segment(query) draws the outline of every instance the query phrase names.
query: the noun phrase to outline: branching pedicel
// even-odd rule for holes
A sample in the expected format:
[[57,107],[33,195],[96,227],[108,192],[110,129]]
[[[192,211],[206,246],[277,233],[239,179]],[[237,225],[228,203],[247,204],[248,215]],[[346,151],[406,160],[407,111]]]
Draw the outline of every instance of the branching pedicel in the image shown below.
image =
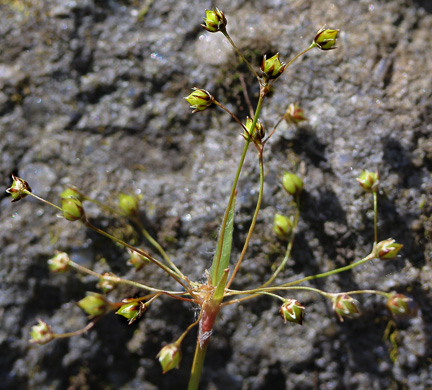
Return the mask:
[[[58,338],[71,337],[88,331],[106,314],[114,311],[127,319],[129,324],[139,319],[155,299],[164,297],[191,302],[200,308],[198,319],[190,325],[176,341],[163,347],[157,356],[164,373],[181,365],[181,343],[191,329],[199,327],[196,348],[188,389],[192,390],[198,387],[206,351],[212,334],[215,320],[223,307],[265,295],[281,300],[280,313],[284,321],[302,325],[305,308],[297,299],[280,296],[277,292],[293,294],[300,289],[314,292],[329,300],[336,315],[340,321],[359,312],[358,303],[352,296],[362,294],[373,294],[380,295],[387,299],[387,307],[392,315],[408,315],[413,313],[411,299],[399,293],[370,290],[347,291],[338,293],[323,291],[305,284],[305,282],[350,270],[374,259],[388,260],[396,257],[402,246],[390,238],[378,243],[377,220],[377,199],[380,179],[378,173],[363,171],[357,180],[362,187],[373,195],[374,221],[374,241],[371,252],[366,257],[346,266],[281,284],[274,284],[290,258],[300,214],[300,201],[304,187],[302,179],[297,174],[287,172],[283,175],[282,186],[294,201],[296,212],[292,217],[275,214],[273,229],[278,238],[287,242],[286,252],[282,260],[275,266],[273,274],[259,286],[245,291],[235,290],[231,286],[245,257],[261,205],[263,195],[264,173],[263,152],[267,143],[283,120],[295,125],[307,119],[298,104],[291,104],[267,137],[264,127],[259,120],[262,107],[269,90],[287,67],[303,54],[315,48],[325,51],[334,49],[339,30],[331,30],[324,27],[319,30],[310,45],[287,63],[280,62],[279,53],[267,59],[264,55],[259,72],[246,60],[227,32],[227,20],[222,11],[216,8],[206,12],[203,27],[211,33],[221,32],[258,80],[260,89],[259,99],[252,118],[247,118],[245,124],[206,90],[196,87],[186,99],[195,113],[214,105],[228,113],[241,127],[245,142],[222,223],[211,270],[206,272],[207,283],[191,281],[170,258],[160,245],[148,232],[140,220],[138,198],[120,193],[118,208],[112,208],[88,197],[76,188],[69,188],[61,194],[61,207],[35,195],[26,181],[14,175],[12,186],[6,191],[12,195],[12,203],[31,196],[59,210],[68,221],[78,221],[88,228],[108,238],[127,249],[131,255],[129,263],[138,273],[146,263],[152,263],[164,271],[174,282],[178,289],[170,291],[147,285],[108,273],[101,274],[80,265],[71,260],[66,253],[59,252],[47,262],[51,272],[63,273],[71,269],[93,276],[98,280],[97,286],[103,293],[90,292],[77,304],[89,317],[89,324],[82,329],[64,334],[56,334],[47,323],[40,319],[31,331],[32,343],[44,344]],[[260,172],[259,191],[255,212],[242,251],[234,266],[230,265],[236,191],[245,158],[251,143],[256,147]],[[143,234],[160,255],[160,259],[155,258],[146,250],[135,247],[93,225],[85,215],[84,202],[93,202],[105,210],[127,217]],[[106,296],[119,284],[134,286],[145,292],[143,296],[136,298],[126,298],[119,302],[111,302]]]

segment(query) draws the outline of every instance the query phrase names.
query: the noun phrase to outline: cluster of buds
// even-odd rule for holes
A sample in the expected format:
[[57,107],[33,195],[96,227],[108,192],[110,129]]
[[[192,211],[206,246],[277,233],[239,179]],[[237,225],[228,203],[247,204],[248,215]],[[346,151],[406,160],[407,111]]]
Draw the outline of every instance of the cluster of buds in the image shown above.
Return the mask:
[[40,319],[38,319],[38,325],[34,325],[31,329],[30,334],[31,338],[30,342],[33,343],[41,345],[45,344],[49,342],[55,338],[54,333],[53,333],[51,328],[47,323]]
[[293,223],[289,217],[276,213],[274,217],[273,228],[273,230],[279,239],[286,241],[288,240],[291,235],[293,231]]
[[206,30],[212,33],[215,33],[221,31],[225,31],[227,24],[227,20],[222,11],[217,8],[213,8],[213,10],[206,10],[206,16],[204,19],[204,24],[200,25]]
[[346,294],[331,294],[332,307],[339,320],[343,323],[343,317],[350,317],[355,314],[359,313],[358,306],[358,301]]
[[256,144],[260,145],[265,136],[265,129],[260,120],[258,120],[255,126],[255,128],[253,131],[252,128],[253,120],[249,117],[247,117],[246,120],[245,126],[247,130],[247,133],[246,131],[241,135],[247,140],[251,137],[253,138],[252,139]]
[[302,325],[304,315],[305,307],[298,302],[297,300],[293,299],[285,299],[280,309],[280,313],[286,324],[287,321]]
[[32,192],[32,191],[28,183],[24,180],[12,174],[12,176],[13,182],[11,187],[6,190],[6,192],[11,194],[12,198],[11,202],[16,202],[24,198],[30,193]]
[[331,50],[337,48],[335,47],[337,36],[340,30],[327,29],[325,25],[316,33],[316,34],[312,44],[322,50]]
[[205,110],[211,106],[214,100],[214,98],[208,91],[194,87],[192,88],[193,92],[184,99],[190,104],[193,113]]
[[284,116],[284,118],[288,124],[292,124],[296,125],[300,123],[301,122],[308,120],[307,119],[304,114],[304,112],[297,103],[291,103],[288,108]]
[[303,181],[300,177],[295,174],[287,172],[285,172],[282,181],[283,187],[287,192],[289,194],[295,197],[299,195],[302,191],[304,186]]
[[67,271],[69,267],[70,258],[69,257],[67,253],[63,252],[58,252],[55,256],[48,260],[48,266],[50,271],[56,273],[63,273]]
[[402,249],[403,245],[398,243],[393,239],[390,238],[388,239],[380,242],[376,244],[374,248],[375,257],[384,260],[389,260],[395,258],[400,250]]
[[116,313],[117,314],[122,316],[129,320],[128,322],[129,326],[131,324],[138,319],[143,315],[147,308],[145,304],[143,302],[137,301],[133,299],[124,299],[122,302],[126,304],[122,305]]
[[379,174],[377,170],[375,173],[367,170],[363,170],[358,178],[356,179],[364,190],[368,192],[376,192],[378,191],[379,181]]
[[270,58],[268,60],[264,54],[261,65],[262,76],[265,81],[268,82],[268,80],[278,78],[286,69],[287,65],[279,60],[279,52]]
[[92,292],[88,292],[86,297],[80,300],[77,304],[83,311],[87,313],[90,319],[92,319],[103,315],[115,309],[115,305],[110,302],[101,294]]
[[179,346],[175,343],[171,343],[163,347],[158,354],[157,357],[162,367],[163,373],[164,374],[169,371],[175,368],[179,367],[181,359],[181,351]]

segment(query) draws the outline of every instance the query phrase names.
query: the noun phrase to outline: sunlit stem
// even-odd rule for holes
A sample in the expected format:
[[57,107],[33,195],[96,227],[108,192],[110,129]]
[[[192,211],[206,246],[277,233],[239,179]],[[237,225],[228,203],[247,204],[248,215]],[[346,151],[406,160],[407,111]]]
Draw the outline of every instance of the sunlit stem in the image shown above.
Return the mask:
[[84,200],[86,200],[96,204],[101,208],[106,210],[111,213],[120,215],[124,217],[128,218],[138,225],[141,231],[144,236],[149,242],[161,255],[164,259],[171,267],[181,279],[185,280],[186,279],[184,275],[178,268],[171,260],[162,247],[149,233],[145,228],[139,218],[135,216],[131,217],[123,213],[119,210],[115,208],[109,206],[95,199],[91,198],[87,196],[78,190],[74,189],[77,191],[83,196]]
[[296,211],[293,224],[293,230],[290,237],[285,254],[284,258],[281,263],[273,274],[268,281],[260,287],[265,287],[270,285],[277,277],[280,273],[285,267],[288,260],[289,260],[294,242],[295,235],[298,224],[300,212],[300,197],[298,193],[296,196]]
[[180,277],[185,280],[186,278],[184,275],[172,261],[165,251],[156,239],[153,238],[145,228],[139,219],[134,217],[132,220],[141,230],[142,233],[149,243],[160,253],[163,258],[170,266],[176,273]]
[[226,30],[221,30],[221,31],[227,39],[231,45],[240,57],[247,65],[248,67],[255,76],[255,77],[259,78],[259,76],[253,67],[247,60],[235,44],[231,38]]
[[78,271],[95,277],[99,279],[110,281],[115,283],[129,285],[144,290],[151,291],[157,293],[161,293],[168,294],[173,296],[177,294],[184,294],[184,292],[167,291],[154,288],[131,280],[121,278],[116,276],[110,275],[104,275],[100,274],[81,265],[69,259],[68,265]]
[[63,209],[60,207],[40,197],[36,195],[31,192],[26,192],[26,194],[31,196],[44,203],[50,206],[55,208],[63,213]]
[[98,321],[101,317],[98,317],[89,323],[83,328],[76,331],[59,334],[53,334],[53,337],[57,339],[62,338],[68,338],[83,334],[93,328],[93,327]]
[[378,212],[377,197],[378,199],[377,191],[373,191],[373,197],[374,215],[374,239],[375,245],[378,241],[377,223],[378,219]]
[[[219,237],[218,244],[217,252],[219,255],[217,259],[215,259],[216,263],[214,275],[218,275],[218,271],[220,266],[220,262],[222,253],[222,249],[227,221],[229,216],[229,212],[231,208],[235,196],[236,190],[240,175],[246,156],[247,152],[253,136],[254,130],[260,114],[262,107],[264,101],[265,95],[260,93],[260,97],[258,102],[250,132],[250,136],[246,140],[238,166],[232,187],[227,207],[225,212]],[[218,281],[212,280],[214,286]]]
[[104,236],[125,247],[130,249],[132,251],[137,253],[142,256],[146,257],[147,259],[155,264],[163,270],[181,285],[186,289],[188,289],[187,285],[184,281],[180,280],[178,275],[172,270],[164,264],[150,256],[148,253],[140,249],[136,248],[129,244],[117,238],[102,230],[91,224],[88,220],[83,220],[83,224],[90,229]]
[[244,130],[248,131],[248,130],[238,117],[222,104],[216,100],[213,100],[213,103],[220,107],[222,109],[230,115],[242,128]]
[[309,47],[298,54],[292,59],[287,63],[286,67],[290,66],[291,64],[301,56],[308,52],[308,51],[312,49],[317,45],[314,43],[312,43]]
[[206,353],[209,343],[205,343],[201,347],[201,343],[197,341],[196,346],[190,377],[188,386],[188,390],[198,390],[198,388],[201,376],[203,366],[205,359]]
[[338,273],[347,271],[359,266],[363,264],[376,258],[375,253],[373,252],[366,257],[356,262],[350,264],[346,266],[335,269],[327,272],[309,276],[301,279],[280,285],[280,287],[294,286],[303,282],[310,280],[327,277]]
[[239,269],[244,258],[252,236],[256,223],[258,216],[259,211],[261,207],[263,197],[264,177],[263,151],[262,148],[259,152],[259,162],[260,176],[259,193],[256,207],[248,233],[242,251],[226,287],[229,288],[235,277]]

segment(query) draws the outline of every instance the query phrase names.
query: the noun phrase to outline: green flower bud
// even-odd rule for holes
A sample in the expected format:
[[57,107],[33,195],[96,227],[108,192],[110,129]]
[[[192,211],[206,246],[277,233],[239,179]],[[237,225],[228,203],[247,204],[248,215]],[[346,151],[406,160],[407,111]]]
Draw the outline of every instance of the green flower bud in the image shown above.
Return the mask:
[[80,220],[85,221],[86,218],[82,202],[78,199],[72,196],[64,198],[61,199],[62,205],[63,214],[65,218],[70,221],[75,221]]
[[102,315],[107,313],[115,308],[102,294],[92,292],[88,292],[86,297],[80,300],[77,304],[81,309],[89,315],[89,318],[94,318]]
[[11,187],[6,190],[6,192],[11,194],[12,198],[11,202],[15,202],[20,200],[24,198],[30,193],[32,192],[32,191],[28,183],[22,179],[12,174],[12,176],[13,182]]
[[163,373],[164,374],[174,368],[178,368],[181,360],[181,351],[179,347],[174,343],[164,346],[158,354],[157,357],[162,367]]
[[[134,301],[124,304],[126,305],[122,305],[116,313],[117,314],[122,316],[129,320],[128,324],[130,325],[131,324],[142,316],[146,310],[146,306],[145,304],[141,302]],[[129,300],[125,300],[123,302],[127,301]]]
[[358,178],[356,179],[359,183],[361,187],[365,190],[369,192],[375,192],[378,190],[379,182],[379,174],[377,170],[374,174],[374,172],[363,170]]
[[387,260],[395,258],[400,250],[402,249],[403,245],[398,243],[393,239],[389,238],[389,239],[377,243],[374,249],[376,257],[383,260]]
[[412,299],[402,294],[394,292],[390,293],[386,306],[390,313],[394,316],[412,316],[416,314],[417,309]]
[[337,30],[327,29],[325,25],[316,33],[313,43],[315,46],[322,50],[331,50],[337,48],[335,47],[337,36],[340,30],[338,28]]
[[30,342],[42,345],[47,343],[54,339],[54,334],[52,331],[51,327],[45,322],[40,319],[38,319],[39,324],[32,327],[30,333],[31,338]]
[[287,241],[292,233],[293,229],[293,224],[290,218],[276,213],[274,219],[273,226],[273,230],[279,239]]
[[303,188],[303,181],[300,177],[295,174],[287,172],[285,172],[283,176],[282,183],[284,188],[290,195],[295,196],[299,195],[302,192]]
[[119,195],[119,207],[123,213],[127,216],[137,216],[139,212],[139,203],[137,197],[133,196],[122,193],[120,194]]
[[69,268],[69,265],[70,259],[67,253],[63,252],[58,252],[55,256],[48,260],[48,265],[51,272],[58,273],[62,273],[66,272]]
[[293,322],[302,325],[302,322],[304,314],[305,307],[298,302],[297,300],[293,299],[286,299],[280,309],[280,313],[283,319],[284,319],[284,323],[289,322]]
[[242,134],[245,139],[248,140],[251,134],[253,139],[257,144],[261,144],[262,139],[265,137],[265,129],[260,120],[258,120],[255,126],[255,130],[252,132],[251,126],[252,128],[253,120],[249,117],[247,117],[245,127],[247,128],[248,132],[248,134],[246,131]]
[[194,113],[198,111],[202,111],[206,109],[211,106],[214,100],[214,98],[208,91],[194,87],[194,88],[191,89],[195,92],[192,92],[189,96],[185,97],[185,99],[190,105],[193,110],[192,113]]
[[[108,280],[103,278],[100,278],[98,284],[95,286],[100,289],[101,289],[104,294],[108,293],[112,291],[117,287],[118,283],[112,280]],[[102,276],[106,276],[115,277],[114,273],[106,272],[102,274]]]
[[213,8],[213,10],[206,10],[206,16],[207,17],[203,18],[205,24],[201,24],[202,27],[208,31],[212,33],[215,33],[221,31],[225,31],[227,23],[227,20],[222,11],[217,8]]
[[304,116],[304,112],[297,103],[291,103],[288,108],[284,116],[284,118],[288,124],[294,124],[296,125],[303,121],[305,121],[308,119]]
[[134,267],[136,272],[142,269],[145,265],[149,263],[149,261],[145,256],[138,254],[138,253],[127,248],[128,253],[129,251],[130,257],[127,263],[128,265],[132,265]]
[[333,294],[331,297],[332,303],[332,307],[338,318],[343,323],[343,317],[350,317],[354,314],[360,313],[357,306],[358,301],[346,294]]
[[268,79],[275,79],[281,75],[284,71],[287,65],[284,63],[280,62],[279,57],[279,53],[278,53],[271,57],[272,58],[267,59],[265,54],[263,57],[261,65],[261,70],[263,73],[263,77],[267,78]]
[[73,187],[68,187],[67,189],[63,191],[60,195],[60,198],[64,198],[73,197],[77,199],[82,202],[84,201],[84,195],[79,191]]

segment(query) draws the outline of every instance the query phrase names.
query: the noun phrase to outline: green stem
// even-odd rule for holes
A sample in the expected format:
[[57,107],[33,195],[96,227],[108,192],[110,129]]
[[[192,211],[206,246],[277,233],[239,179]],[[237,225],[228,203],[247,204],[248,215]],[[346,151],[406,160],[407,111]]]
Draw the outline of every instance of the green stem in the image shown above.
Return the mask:
[[51,206],[57,209],[63,213],[63,209],[60,207],[38,196],[30,192],[26,192],[27,194],[42,202]]
[[172,270],[164,264],[150,256],[150,254],[140,249],[136,248],[129,244],[121,240],[98,228],[90,223],[90,222],[86,220],[82,222],[85,226],[96,232],[133,251],[145,257],[155,264],[163,270],[181,285],[188,291],[188,286],[184,281],[180,280],[178,275]]
[[[219,238],[218,243],[218,251],[219,255],[217,259],[216,258],[216,263],[214,275],[218,275],[218,271],[219,269],[222,252],[222,248],[224,240],[225,230],[230,210],[235,196],[236,190],[240,175],[246,156],[249,146],[253,137],[254,130],[260,114],[264,100],[265,96],[264,94],[260,93],[260,97],[258,102],[250,132],[250,136],[246,140],[238,166],[232,187],[231,191],[230,196],[223,220]],[[217,281],[216,279],[212,281],[215,286]]]
[[377,191],[373,191],[373,196],[374,214],[374,239],[375,245],[378,241],[377,224],[378,215],[377,196]]
[[259,153],[260,181],[259,189],[259,193],[256,207],[250,227],[241,253],[230,279],[227,284],[226,288],[229,288],[233,281],[240,267],[245,255],[251,239],[256,223],[259,211],[261,207],[263,196],[264,176],[263,153],[262,148]]
[[376,258],[375,254],[372,252],[366,257],[356,262],[343,267],[338,268],[327,272],[309,276],[298,280],[280,285],[280,287],[284,287],[296,285],[303,282],[310,280],[326,277],[342,272],[344,272],[350,270],[363,264]]
[[259,78],[258,74],[257,73],[253,67],[246,59],[238,48],[233,41],[226,30],[225,28],[225,30],[221,30],[221,31],[227,39],[237,53],[240,57],[247,65],[253,74],[258,78]]
[[198,388],[201,376],[203,366],[208,346],[208,341],[201,346],[200,342],[197,340],[195,353],[188,386],[188,390],[198,390]]
[[145,228],[141,222],[138,218],[133,218],[132,221],[137,224],[139,228],[140,228],[142,233],[149,243],[160,253],[163,258],[171,267],[181,279],[185,280],[186,278],[184,275],[172,261],[162,247],[157,240],[153,238]]
[[262,285],[261,287],[265,287],[271,284],[277,277],[281,271],[285,268],[286,264],[290,257],[293,245],[294,244],[295,232],[297,228],[299,219],[300,211],[299,203],[300,199],[299,195],[297,195],[296,198],[296,212],[294,220],[293,229],[289,242],[287,246],[287,249],[283,260],[276,270],[267,282]]

